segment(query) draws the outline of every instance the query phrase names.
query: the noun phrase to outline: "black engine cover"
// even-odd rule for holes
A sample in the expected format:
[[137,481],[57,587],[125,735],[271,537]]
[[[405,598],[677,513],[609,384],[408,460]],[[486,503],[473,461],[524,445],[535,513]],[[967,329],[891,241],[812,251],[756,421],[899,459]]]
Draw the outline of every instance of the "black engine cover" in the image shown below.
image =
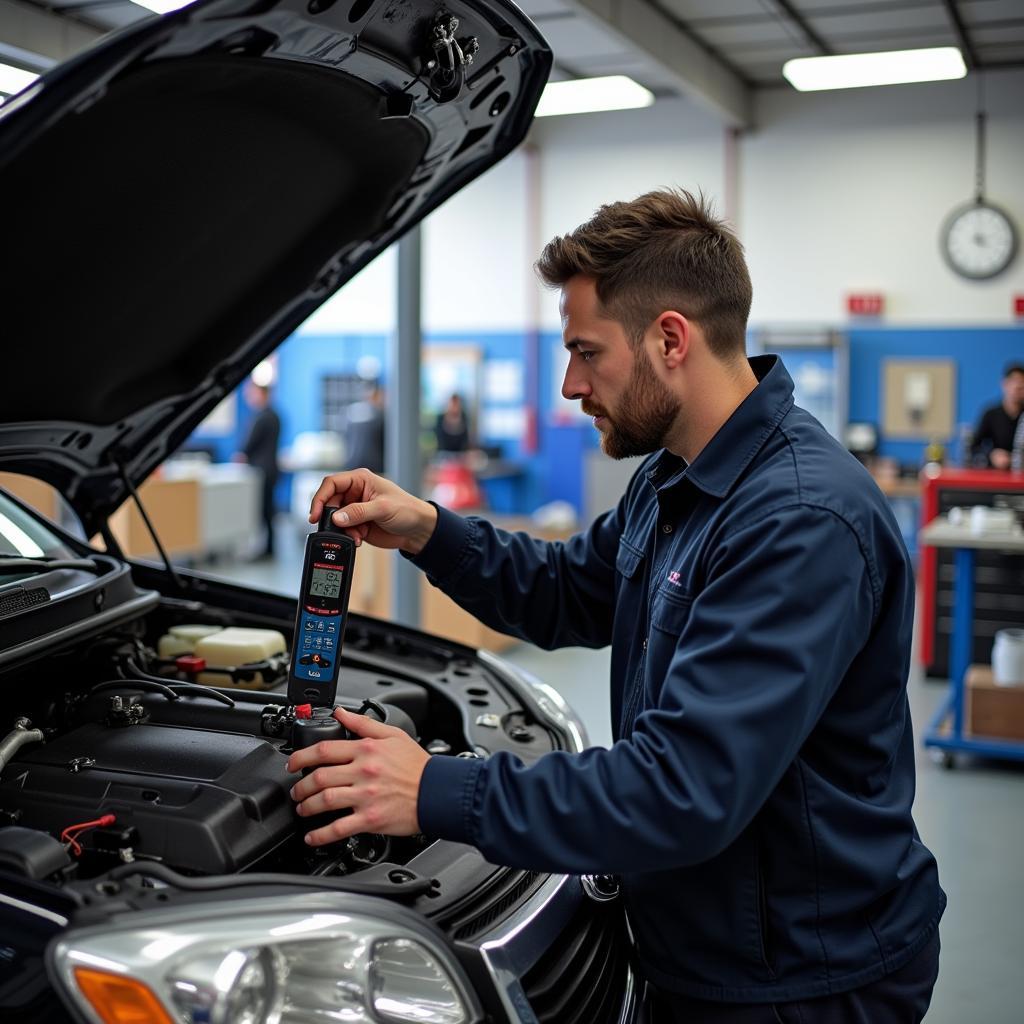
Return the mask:
[[[243,871],[296,832],[297,817],[288,791],[297,779],[285,771],[286,757],[270,741],[250,735],[147,723],[117,728],[90,722],[50,742],[27,747],[8,765],[0,779],[0,811],[19,812],[17,824],[59,835],[66,827],[114,813],[117,829],[134,827],[138,835],[135,852],[157,857],[173,868],[207,875]],[[83,757],[96,763],[73,771]]]

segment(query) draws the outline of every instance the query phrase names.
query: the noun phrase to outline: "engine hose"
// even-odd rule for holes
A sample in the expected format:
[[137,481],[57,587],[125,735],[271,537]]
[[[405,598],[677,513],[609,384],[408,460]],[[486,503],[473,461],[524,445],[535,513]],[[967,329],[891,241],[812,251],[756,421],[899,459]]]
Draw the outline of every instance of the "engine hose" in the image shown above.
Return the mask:
[[31,743],[44,741],[44,734],[40,729],[31,729],[31,722],[26,718],[21,718],[16,721],[14,728],[0,743],[0,772],[4,769],[17,752],[23,747]]

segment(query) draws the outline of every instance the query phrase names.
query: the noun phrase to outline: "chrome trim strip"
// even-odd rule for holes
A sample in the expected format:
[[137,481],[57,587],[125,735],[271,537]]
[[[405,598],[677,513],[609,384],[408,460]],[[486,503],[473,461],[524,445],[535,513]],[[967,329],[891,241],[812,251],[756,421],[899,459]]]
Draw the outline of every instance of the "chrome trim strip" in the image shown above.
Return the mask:
[[509,1022],[516,1024],[539,1024],[528,1002],[520,980],[523,973],[535,964],[571,919],[582,895],[572,876],[551,875],[535,894],[504,921],[479,944],[479,953]]
[[618,1020],[618,1024],[636,1024],[640,1007],[639,985],[631,967],[627,965],[627,972],[626,987]]
[[67,926],[68,919],[56,913],[1,893],[0,894],[0,902],[16,909],[30,913],[63,927]]
[[[537,963],[573,918],[580,904],[585,898],[577,876],[553,875],[519,909],[479,942],[479,953],[510,1024],[538,1024],[536,1016],[530,1006],[521,982],[522,976]],[[635,1024],[639,1006],[637,984],[632,969],[628,968],[626,983],[617,1024]]]

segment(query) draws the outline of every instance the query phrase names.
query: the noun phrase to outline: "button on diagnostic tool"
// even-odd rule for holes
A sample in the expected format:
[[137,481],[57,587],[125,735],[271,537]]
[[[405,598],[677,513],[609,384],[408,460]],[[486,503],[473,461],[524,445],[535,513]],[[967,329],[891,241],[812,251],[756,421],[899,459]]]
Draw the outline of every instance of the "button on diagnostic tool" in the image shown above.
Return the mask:
[[302,577],[288,680],[288,704],[293,705],[311,704],[314,708],[333,708],[337,690],[340,654],[345,630],[355,552],[355,543],[333,525],[332,516],[337,507],[325,507],[318,530],[307,538],[303,562]]

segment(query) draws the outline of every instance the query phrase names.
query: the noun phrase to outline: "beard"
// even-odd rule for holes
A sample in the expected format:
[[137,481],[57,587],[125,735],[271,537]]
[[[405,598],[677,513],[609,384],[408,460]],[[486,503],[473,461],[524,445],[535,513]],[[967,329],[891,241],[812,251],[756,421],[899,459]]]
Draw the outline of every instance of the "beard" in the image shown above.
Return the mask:
[[657,376],[643,351],[637,353],[630,378],[616,407],[614,419],[604,411],[584,402],[580,404],[585,414],[605,417],[605,426],[601,439],[602,450],[610,457],[617,460],[635,456],[645,456],[662,448],[668,431],[679,413],[681,403]]

